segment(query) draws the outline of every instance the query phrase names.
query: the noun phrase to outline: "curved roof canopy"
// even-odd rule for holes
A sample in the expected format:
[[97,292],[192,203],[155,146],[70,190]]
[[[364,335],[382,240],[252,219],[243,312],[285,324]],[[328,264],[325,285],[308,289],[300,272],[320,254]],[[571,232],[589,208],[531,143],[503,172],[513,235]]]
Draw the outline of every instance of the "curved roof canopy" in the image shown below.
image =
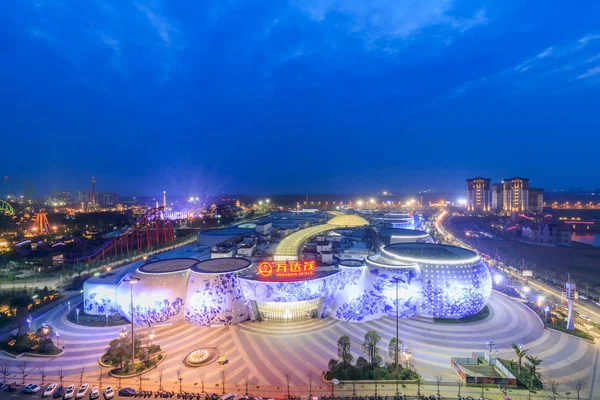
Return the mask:
[[357,215],[340,215],[336,216],[328,221],[327,222],[328,225],[334,225],[340,227],[357,227],[369,225],[369,222],[365,219]]

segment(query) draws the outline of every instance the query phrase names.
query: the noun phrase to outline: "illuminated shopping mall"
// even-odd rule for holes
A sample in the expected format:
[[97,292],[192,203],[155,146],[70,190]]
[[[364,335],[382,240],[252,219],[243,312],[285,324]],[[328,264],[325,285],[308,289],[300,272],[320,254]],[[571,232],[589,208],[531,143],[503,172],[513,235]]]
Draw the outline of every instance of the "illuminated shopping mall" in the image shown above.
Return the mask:
[[[213,241],[203,257],[183,257],[189,253],[180,252],[173,256],[134,265],[124,273],[107,274],[91,278],[84,284],[84,309],[86,313],[98,315],[120,314],[131,320],[132,300],[134,323],[148,326],[164,323],[185,322],[199,326],[220,326],[249,321],[294,321],[318,317],[354,322],[369,321],[384,317],[395,317],[397,312],[402,319],[417,316],[448,318],[461,318],[475,314],[484,307],[491,294],[491,276],[485,263],[474,253],[466,249],[433,243],[427,232],[407,229],[384,228],[374,231],[368,219],[355,215],[339,215],[322,220],[311,215],[309,223],[299,222],[301,228],[277,241],[274,253],[267,256],[252,254],[240,257],[239,250],[254,246],[279,222],[272,218],[267,229],[264,221],[234,229],[208,231],[199,234],[197,249],[206,240]],[[361,235],[373,238],[374,249],[363,253],[355,238]],[[238,253],[232,257],[228,245],[238,246]],[[316,238],[315,252],[304,252]],[[215,236],[226,241],[214,245]],[[335,248],[329,241],[337,241]]]

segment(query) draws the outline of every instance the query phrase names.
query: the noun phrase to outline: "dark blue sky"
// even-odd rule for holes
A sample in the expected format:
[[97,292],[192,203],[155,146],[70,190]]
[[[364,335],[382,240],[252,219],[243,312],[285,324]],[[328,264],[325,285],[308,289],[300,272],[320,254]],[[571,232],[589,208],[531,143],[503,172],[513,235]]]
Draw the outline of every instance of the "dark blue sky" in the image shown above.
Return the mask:
[[546,188],[600,187],[600,168],[597,157],[600,140],[600,3],[596,1],[524,1],[390,0],[238,1],[17,0],[0,2],[0,131],[2,135],[1,174],[35,181],[39,190],[88,188],[91,175],[98,179],[98,190],[134,194],[157,194],[164,189],[184,195],[206,191],[269,193],[339,192],[350,193],[386,190],[463,189],[465,177],[484,175],[496,180],[515,175],[530,177],[533,185]]

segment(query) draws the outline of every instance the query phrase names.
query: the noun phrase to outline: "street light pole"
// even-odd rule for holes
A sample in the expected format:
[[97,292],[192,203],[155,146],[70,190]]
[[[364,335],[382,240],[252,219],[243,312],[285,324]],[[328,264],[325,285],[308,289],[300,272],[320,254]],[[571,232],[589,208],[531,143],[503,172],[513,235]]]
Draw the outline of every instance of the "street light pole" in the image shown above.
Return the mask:
[[398,286],[399,282],[405,283],[405,281],[398,277],[394,277],[393,280],[396,286],[396,330],[395,353],[395,370],[398,374],[399,354],[399,301]]
[[133,291],[133,285],[139,282],[140,278],[131,277],[125,281],[130,283],[130,291],[131,313],[131,343],[132,347],[131,360],[132,369],[135,370],[134,362],[135,360],[135,345],[134,322],[134,314]]

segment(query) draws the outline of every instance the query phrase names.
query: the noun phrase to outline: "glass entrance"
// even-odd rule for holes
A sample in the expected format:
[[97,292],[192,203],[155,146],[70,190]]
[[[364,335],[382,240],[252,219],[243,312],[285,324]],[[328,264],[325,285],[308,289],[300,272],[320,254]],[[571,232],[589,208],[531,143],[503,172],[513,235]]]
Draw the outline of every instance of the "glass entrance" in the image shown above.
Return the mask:
[[293,321],[300,321],[309,319],[318,316],[323,302],[322,298],[310,300],[293,302],[256,302],[257,310],[261,318],[266,321],[276,321],[280,322]]

